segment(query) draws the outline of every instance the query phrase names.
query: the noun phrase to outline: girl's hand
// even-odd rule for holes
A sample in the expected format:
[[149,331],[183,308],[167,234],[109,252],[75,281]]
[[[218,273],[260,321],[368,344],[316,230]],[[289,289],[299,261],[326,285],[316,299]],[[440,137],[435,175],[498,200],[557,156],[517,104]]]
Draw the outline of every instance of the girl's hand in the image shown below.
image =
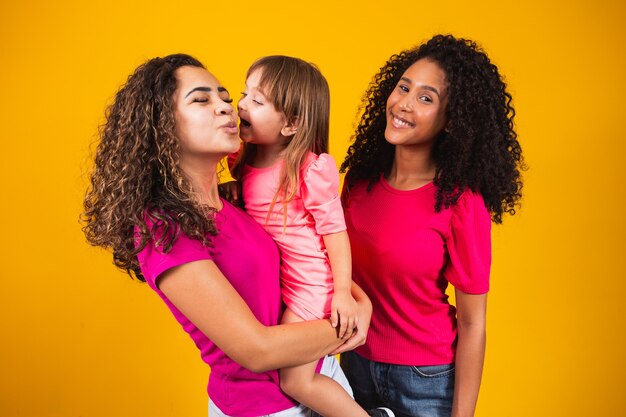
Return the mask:
[[355,300],[348,291],[336,291],[333,297],[331,307],[331,323],[333,327],[339,326],[338,333],[339,337],[342,338],[346,337],[347,332],[357,327],[358,323],[357,310],[357,304]]
[[371,302],[367,296],[359,286],[353,283],[352,286],[352,294],[357,304],[357,320],[359,324],[354,330],[350,338],[342,345],[338,347],[335,351],[331,352],[331,356],[352,350],[359,346],[365,344],[372,314],[372,306]]
[[219,184],[218,189],[220,196],[225,199],[232,204],[241,208],[243,208],[243,201],[241,197],[241,184],[237,181],[231,181]]

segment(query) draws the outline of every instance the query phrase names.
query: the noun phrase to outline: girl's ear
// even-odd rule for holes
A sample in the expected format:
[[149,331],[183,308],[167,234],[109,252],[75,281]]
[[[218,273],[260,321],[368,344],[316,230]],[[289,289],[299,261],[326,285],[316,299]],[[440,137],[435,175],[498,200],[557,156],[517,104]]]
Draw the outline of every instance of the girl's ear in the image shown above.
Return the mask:
[[281,135],[288,137],[292,136],[297,132],[298,128],[298,119],[294,118],[292,121],[286,122],[283,126],[281,130]]

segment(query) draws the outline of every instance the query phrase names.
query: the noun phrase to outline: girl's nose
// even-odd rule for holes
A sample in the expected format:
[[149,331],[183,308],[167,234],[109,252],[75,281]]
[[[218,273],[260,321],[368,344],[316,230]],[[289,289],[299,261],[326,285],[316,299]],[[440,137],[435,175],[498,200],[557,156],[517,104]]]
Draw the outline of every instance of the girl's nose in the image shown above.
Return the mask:
[[245,109],[246,104],[246,95],[242,95],[242,96],[239,100],[237,104],[237,109],[239,110],[243,108]]

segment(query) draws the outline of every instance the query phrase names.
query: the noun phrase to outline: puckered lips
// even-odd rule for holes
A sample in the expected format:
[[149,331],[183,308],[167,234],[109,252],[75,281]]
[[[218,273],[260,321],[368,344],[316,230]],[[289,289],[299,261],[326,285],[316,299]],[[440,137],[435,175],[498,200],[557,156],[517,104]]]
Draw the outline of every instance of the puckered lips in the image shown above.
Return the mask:
[[413,123],[399,116],[392,111],[390,111],[390,121],[391,125],[395,128],[401,129],[408,128],[413,128],[416,126],[415,123]]
[[227,133],[232,134],[236,134],[238,133],[238,129],[237,124],[235,120],[229,120],[228,122],[220,126],[220,128],[223,128]]

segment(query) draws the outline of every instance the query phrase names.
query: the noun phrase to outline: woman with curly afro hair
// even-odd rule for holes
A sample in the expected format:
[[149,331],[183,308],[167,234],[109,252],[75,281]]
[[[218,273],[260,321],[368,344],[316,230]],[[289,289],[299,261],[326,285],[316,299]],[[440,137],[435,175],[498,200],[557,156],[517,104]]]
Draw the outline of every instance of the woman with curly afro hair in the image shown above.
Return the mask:
[[[279,252],[273,241],[255,221],[242,211],[219,197],[217,167],[222,159],[239,148],[237,117],[228,92],[200,62],[187,55],[178,54],[150,60],[137,68],[117,94],[107,113],[97,149],[91,183],[84,202],[84,231],[90,244],[112,249],[115,264],[148,284],[166,304],[201,352],[201,357],[211,368],[209,387],[211,415],[251,417],[286,412],[291,416],[309,415],[307,409],[296,404],[280,390],[277,369],[311,362],[329,353],[350,349],[364,341],[365,331],[347,331],[354,337],[341,339],[328,320],[316,320],[296,324],[278,325],[282,311],[279,281]],[[369,322],[371,303],[356,286],[352,294],[357,299],[359,320]],[[333,356],[323,362],[322,371],[329,376],[345,380]]]
[[[501,223],[503,213],[514,214],[521,195],[522,152],[514,128],[511,98],[497,68],[475,42],[439,34],[417,48],[393,55],[376,76],[364,96],[364,109],[353,143],[342,166],[347,172],[343,196],[347,226],[352,248],[354,281],[362,287],[372,300],[373,316],[366,344],[342,356],[342,365],[354,390],[356,400],[365,408],[386,406],[400,416],[472,416],[477,402],[485,352],[485,319],[491,257],[490,222]],[[450,282],[455,288],[456,308],[449,304],[445,291]]]

